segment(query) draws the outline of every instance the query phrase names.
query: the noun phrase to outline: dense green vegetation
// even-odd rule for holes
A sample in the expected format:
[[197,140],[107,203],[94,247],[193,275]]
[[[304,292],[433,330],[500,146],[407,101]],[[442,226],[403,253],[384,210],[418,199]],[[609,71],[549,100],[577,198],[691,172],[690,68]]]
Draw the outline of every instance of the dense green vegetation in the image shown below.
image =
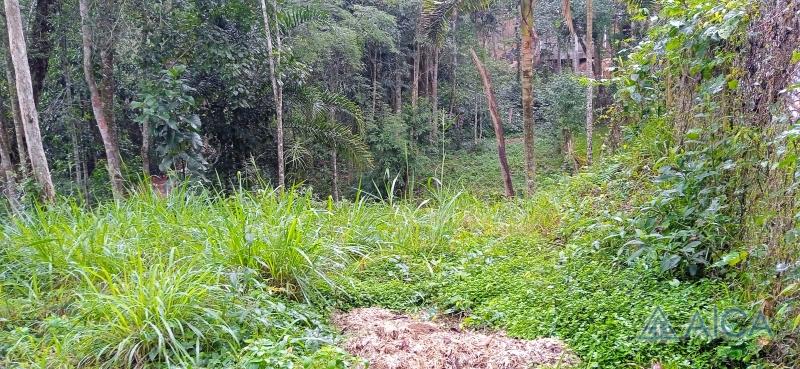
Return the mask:
[[[334,312],[375,306],[523,339],[558,337],[580,358],[579,368],[794,368],[800,365],[800,282],[798,142],[800,127],[800,3],[789,1],[551,1],[533,4],[530,0],[157,1],[5,0],[2,52],[7,78],[0,85],[0,167],[3,196],[0,227],[0,368],[262,368],[363,369],[367,364],[342,348],[343,337],[330,321]],[[653,330],[663,316],[675,331]]]
[[619,256],[612,236],[619,226],[616,218],[636,215],[630,211],[650,198],[650,179],[626,168],[627,157],[615,157],[603,162],[603,170],[553,182],[531,199],[489,202],[469,194],[430,189],[425,202],[385,199],[377,203],[367,196],[353,202],[321,202],[301,193],[245,192],[219,199],[209,193],[179,192],[165,200],[144,191],[123,204],[103,206],[88,214],[77,205],[37,212],[5,226],[6,243],[25,246],[3,250],[5,327],[0,339],[7,360],[25,366],[47,363],[47,367],[152,362],[191,363],[203,367],[233,366],[260,363],[261,367],[282,367],[290,362],[312,368],[345,367],[352,359],[334,346],[336,338],[325,317],[331,308],[380,305],[396,309],[463,316],[467,326],[497,328],[523,338],[562,336],[580,356],[585,367],[646,366],[656,360],[668,367],[705,368],[746,366],[760,361],[757,341],[725,341],[699,337],[668,344],[638,341],[645,323],[655,308],[661,306],[680,330],[698,309],[709,320],[713,308],[747,304],[747,296],[729,288],[732,281],[708,279],[678,281],[642,264],[630,267]]

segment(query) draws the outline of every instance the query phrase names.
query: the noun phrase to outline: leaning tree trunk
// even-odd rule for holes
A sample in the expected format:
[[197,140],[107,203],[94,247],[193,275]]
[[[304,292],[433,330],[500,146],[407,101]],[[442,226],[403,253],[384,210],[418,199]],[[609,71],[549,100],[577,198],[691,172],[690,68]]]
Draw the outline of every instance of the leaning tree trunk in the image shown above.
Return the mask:
[[525,158],[525,168],[527,191],[529,195],[533,194],[536,189],[536,165],[534,147],[535,143],[533,93],[533,51],[534,47],[533,14],[533,0],[522,0],[520,32],[521,32],[521,53],[520,60],[522,95],[523,123],[523,135]]
[[95,79],[93,67],[92,51],[94,46],[92,31],[89,25],[89,10],[87,0],[79,0],[79,8],[80,12],[83,54],[83,67],[85,79],[90,93],[91,104],[93,113],[100,132],[106,154],[107,168],[114,198],[119,200],[125,197],[124,181],[121,170],[122,161],[117,140],[113,117],[113,96],[107,96],[113,94],[113,90],[110,73],[114,73],[110,51],[105,51],[101,58],[104,77],[104,91],[101,92]]
[[586,36],[587,40],[587,76],[589,80],[589,85],[587,89],[586,108],[586,124],[587,162],[587,166],[591,165],[593,161],[593,144],[594,122],[593,110],[594,88],[593,80],[594,78],[594,63],[593,20],[593,5],[592,0],[587,0],[586,4],[587,8],[587,32]]
[[493,90],[491,78],[475,51],[471,49],[472,58],[481,77],[484,87],[486,97],[488,102],[490,115],[492,120],[495,133],[499,159],[506,197],[511,197],[515,196],[511,175],[507,158],[504,132],[497,104]]
[[[285,187],[285,168],[284,145],[283,106],[283,89],[282,82],[277,72],[280,61],[275,55],[275,49],[273,45],[271,25],[265,0],[261,0],[262,13],[265,30],[271,84],[276,106],[276,126],[277,156],[278,166],[277,170],[278,174],[278,185],[281,189]],[[276,33],[278,50],[280,48],[280,35]],[[277,5],[273,0],[273,9],[277,12]]]
[[44,202],[54,202],[56,195],[43,145],[39,124],[39,118],[34,99],[27,52],[18,0],[5,0],[5,9],[10,49],[15,72],[17,93],[29,156],[31,161],[33,174],[42,190],[42,194]]
[[[14,126],[16,146],[19,168],[21,176],[25,177],[29,172],[29,160],[28,156],[24,130],[17,92],[14,70],[14,65],[12,59],[8,37],[3,35],[0,40],[6,53],[6,76],[8,87],[10,103]],[[4,29],[8,29],[4,17],[0,17],[0,20]]]

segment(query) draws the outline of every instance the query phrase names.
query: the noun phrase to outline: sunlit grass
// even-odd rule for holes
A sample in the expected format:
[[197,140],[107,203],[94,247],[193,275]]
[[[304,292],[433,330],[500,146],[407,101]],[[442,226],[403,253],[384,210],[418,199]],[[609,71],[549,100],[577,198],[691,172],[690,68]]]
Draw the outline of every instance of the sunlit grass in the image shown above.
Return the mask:
[[181,366],[209,362],[209,352],[224,353],[229,361],[252,339],[277,332],[257,326],[282,323],[257,320],[259,305],[275,299],[314,303],[319,308],[336,303],[331,297],[348,295],[352,268],[383,261],[390,254],[421,255],[430,261],[427,268],[433,271],[441,258],[471,245],[478,227],[495,234],[508,229],[492,226],[499,217],[532,212],[516,204],[487,204],[468,194],[432,188],[428,200],[414,201],[394,199],[389,203],[366,195],[355,201],[336,203],[315,200],[310,194],[293,191],[238,192],[228,195],[183,189],[164,199],[147,191],[134,192],[126,202],[105,204],[92,210],[68,203],[46,209],[37,209],[4,221],[0,252],[0,297],[0,366],[141,368],[157,363]]

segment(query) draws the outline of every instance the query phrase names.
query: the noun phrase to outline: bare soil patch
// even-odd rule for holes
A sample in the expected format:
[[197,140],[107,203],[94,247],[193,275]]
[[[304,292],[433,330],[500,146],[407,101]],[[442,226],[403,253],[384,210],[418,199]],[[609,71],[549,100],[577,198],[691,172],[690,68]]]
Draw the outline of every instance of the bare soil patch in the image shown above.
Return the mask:
[[342,330],[346,337],[345,350],[370,362],[370,369],[526,369],[549,365],[562,367],[568,367],[578,362],[575,356],[568,351],[563,342],[549,338],[533,340],[521,340],[508,337],[503,333],[492,333],[463,330],[452,324],[442,324],[424,321],[383,309],[375,308],[364,308],[334,315],[334,324]]

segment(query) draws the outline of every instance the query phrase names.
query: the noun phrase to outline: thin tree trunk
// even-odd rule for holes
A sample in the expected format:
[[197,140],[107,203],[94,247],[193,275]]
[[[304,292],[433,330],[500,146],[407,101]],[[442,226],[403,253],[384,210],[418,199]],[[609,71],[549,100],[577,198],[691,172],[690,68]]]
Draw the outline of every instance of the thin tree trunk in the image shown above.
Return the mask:
[[[281,79],[276,73],[281,61],[275,55],[275,50],[273,46],[272,33],[269,17],[265,0],[261,0],[262,13],[267,43],[267,48],[270,73],[270,79],[276,106],[276,122],[277,126],[276,131],[278,170],[278,186],[284,188],[286,183],[285,178],[284,137],[283,116],[283,85]],[[278,51],[280,51],[281,45],[279,30],[276,33],[276,39]],[[275,1],[272,2],[274,11],[277,12],[277,6]]]
[[472,58],[481,76],[484,87],[486,97],[488,102],[490,115],[492,120],[495,132],[499,159],[506,197],[511,197],[515,196],[514,189],[506,153],[505,139],[504,132],[496,100],[494,95],[491,78],[475,51],[471,49]]
[[331,151],[332,169],[333,191],[333,200],[338,202],[340,199],[339,178],[338,169],[338,157],[336,148],[334,147]]
[[580,74],[580,60],[579,56],[580,46],[577,34],[572,34],[573,42],[573,46],[572,59],[573,71],[576,75]]
[[65,119],[69,128],[70,139],[72,144],[76,186],[80,189],[81,195],[85,197],[85,200],[88,204],[88,194],[85,190],[85,182],[89,179],[83,178],[82,161],[82,157],[80,143],[80,128],[72,114],[72,107],[74,103],[72,92],[72,83],[68,60],[68,43],[66,27],[62,27],[62,53],[61,60],[62,74],[64,83],[66,111],[66,115]]
[[559,75],[563,72],[563,68],[561,50],[561,45],[557,37],[556,40],[556,52],[558,56],[557,61],[556,70]]
[[38,0],[36,3],[35,13],[31,22],[32,24],[30,42],[30,66],[32,81],[32,85],[34,96],[34,101],[38,106],[49,64],[50,54],[53,46],[50,35],[53,31],[52,16],[52,11],[60,0]]
[[372,115],[374,121],[377,113],[378,89],[378,84],[379,66],[378,57],[379,57],[377,49],[373,51],[372,64]]
[[10,47],[15,72],[17,92],[28,151],[34,176],[41,187],[44,201],[51,203],[55,201],[56,194],[51,177],[48,164],[43,145],[39,124],[39,117],[34,100],[26,46],[18,0],[5,0],[5,9]]
[[592,81],[594,78],[594,71],[593,60],[594,53],[593,30],[593,4],[592,0],[587,0],[587,31],[586,36],[587,40],[587,76],[590,82],[587,89],[586,112],[586,119],[587,165],[591,166],[593,159],[593,144],[594,120],[593,113],[594,85]]
[[[479,136],[478,134],[479,140],[483,140],[485,138],[484,133],[484,129],[483,125],[479,123],[478,130],[479,128]],[[483,121],[482,120],[482,112],[479,111],[479,122]]]
[[439,116],[438,82],[439,56],[439,48],[436,46],[432,46],[432,54],[431,73],[431,92],[430,96],[432,104],[432,125],[431,142],[434,143],[437,141],[439,126]]
[[4,114],[0,114],[0,171],[2,171],[2,177],[4,180],[4,185],[3,192],[11,208],[16,213],[20,208],[17,195],[17,185],[15,175],[14,166],[11,160],[11,153],[10,145],[7,134],[7,129],[5,123],[5,112],[1,112]]
[[522,14],[520,27],[521,37],[521,53],[520,60],[522,95],[523,123],[523,135],[525,158],[525,168],[527,191],[530,196],[536,191],[536,180],[535,139],[533,81],[533,51],[534,37],[533,0],[522,0],[521,10]]
[[400,114],[402,110],[402,89],[403,85],[402,76],[402,69],[398,68],[398,69],[395,73],[395,87],[394,85],[395,91],[395,114]]
[[457,78],[458,56],[457,32],[458,20],[458,12],[457,7],[454,11],[451,30],[452,34],[453,51],[452,58],[452,82],[451,80],[452,87],[450,100],[449,115],[453,115],[457,99]]
[[124,181],[121,170],[122,163],[113,118],[113,95],[113,82],[107,79],[112,78],[110,74],[113,73],[113,61],[110,51],[101,53],[102,74],[104,75],[104,81],[103,92],[101,92],[95,79],[92,57],[93,42],[92,31],[89,25],[89,11],[87,0],[79,0],[79,7],[80,11],[83,54],[83,66],[85,78],[90,94],[92,109],[103,143],[106,155],[107,168],[114,198],[119,200],[125,197]]
[[476,97],[475,101],[474,122],[473,132],[474,138],[474,143],[476,147],[478,146],[479,142],[479,111],[478,98]]
[[579,168],[579,164],[574,151],[574,144],[572,132],[569,128],[563,128],[562,133],[564,141],[563,146],[563,152],[566,162],[573,174],[578,172]]
[[142,162],[142,168],[145,179],[149,179],[152,174],[150,168],[151,165],[150,160],[150,136],[150,126],[148,121],[144,121],[141,128],[142,138],[141,152]]
[[[19,168],[21,176],[24,177],[28,175],[30,167],[21,112],[19,105],[19,100],[17,95],[16,80],[8,37],[5,34],[0,40],[6,52],[6,77],[7,81],[11,108],[14,126],[16,146]],[[7,29],[5,17],[0,17],[3,23],[3,27]]]
[[417,110],[419,95],[420,71],[420,64],[421,62],[420,57],[421,55],[419,43],[416,41],[414,45],[415,49],[413,59],[413,69],[411,97],[411,102],[413,110]]
[[430,92],[431,84],[430,86],[431,78],[431,69],[430,64],[431,64],[429,51],[426,47],[422,56],[422,63],[421,72],[424,76],[424,81],[423,85],[424,87],[424,95],[430,98]]

